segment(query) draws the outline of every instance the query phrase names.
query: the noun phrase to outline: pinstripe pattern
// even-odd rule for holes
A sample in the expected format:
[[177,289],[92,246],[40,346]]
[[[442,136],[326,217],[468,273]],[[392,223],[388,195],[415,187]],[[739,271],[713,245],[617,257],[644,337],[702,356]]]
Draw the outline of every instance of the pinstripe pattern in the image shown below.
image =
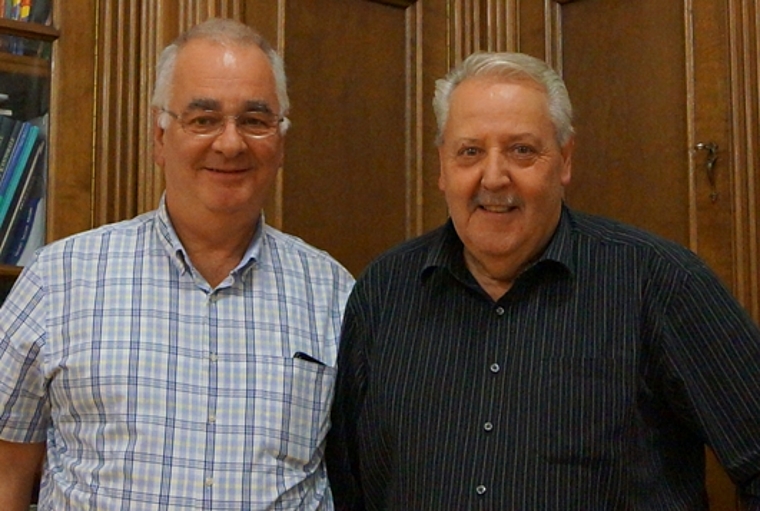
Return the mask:
[[[461,244],[450,224],[399,247],[375,260],[358,281],[348,303],[342,338],[333,427],[328,438],[327,465],[337,509],[442,510],[704,510],[704,439],[714,447],[736,481],[745,482],[760,474],[760,331],[701,261],[680,246],[613,222],[564,210],[560,226],[545,253],[497,303],[488,298],[463,265]],[[760,496],[760,479],[743,489]]]
[[[12,441],[48,441],[48,456],[39,511],[97,510],[174,510],[333,509],[322,458],[333,390],[339,328],[343,310],[353,279],[335,260],[299,240],[264,225],[240,266],[213,291],[189,264],[169,224],[163,202],[158,211],[63,240],[46,247],[22,276],[0,311],[0,437]],[[324,366],[292,357],[299,350],[323,362]]]

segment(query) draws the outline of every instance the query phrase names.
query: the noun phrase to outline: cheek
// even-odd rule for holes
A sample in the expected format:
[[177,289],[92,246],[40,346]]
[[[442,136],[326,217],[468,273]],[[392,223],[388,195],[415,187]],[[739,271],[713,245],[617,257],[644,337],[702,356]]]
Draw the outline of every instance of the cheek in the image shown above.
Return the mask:
[[477,166],[463,168],[454,166],[448,166],[441,170],[438,181],[439,189],[448,197],[455,198],[470,197],[476,194],[480,188],[482,173]]

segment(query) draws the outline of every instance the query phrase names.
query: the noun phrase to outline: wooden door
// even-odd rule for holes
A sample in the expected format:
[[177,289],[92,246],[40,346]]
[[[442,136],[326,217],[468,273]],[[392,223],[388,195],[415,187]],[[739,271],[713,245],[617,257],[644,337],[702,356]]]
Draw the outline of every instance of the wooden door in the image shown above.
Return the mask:
[[283,230],[299,235],[311,243],[328,250],[354,273],[358,273],[380,251],[403,240],[406,236],[407,172],[406,149],[406,37],[404,9],[366,1],[346,0],[311,0],[309,9],[297,2],[288,3],[285,12],[285,33],[284,52],[292,101],[292,126],[288,134],[278,209]]
[[285,58],[291,101],[291,127],[287,137],[285,162],[275,195],[267,210],[268,221],[331,253],[356,275],[383,251],[444,221],[446,211],[437,189],[437,158],[433,141],[435,132],[431,101],[435,79],[447,71],[445,1],[383,0],[321,0],[274,2],[248,2],[248,21],[278,43]]
[[[757,47],[746,46],[758,34],[752,18],[758,5],[721,0],[664,1],[659,0],[571,0],[545,3],[545,10],[526,9],[521,12],[528,28],[520,33],[517,46],[547,59],[563,74],[576,110],[577,146],[573,164],[573,180],[567,192],[567,203],[579,209],[612,217],[653,231],[693,249],[705,259],[757,319],[760,315],[758,304],[758,209],[757,136],[751,121],[757,121],[757,93],[752,94],[750,77],[757,77]],[[708,451],[708,485],[712,510],[736,510],[735,489]],[[534,30],[541,23],[537,15],[543,15],[544,30]]]

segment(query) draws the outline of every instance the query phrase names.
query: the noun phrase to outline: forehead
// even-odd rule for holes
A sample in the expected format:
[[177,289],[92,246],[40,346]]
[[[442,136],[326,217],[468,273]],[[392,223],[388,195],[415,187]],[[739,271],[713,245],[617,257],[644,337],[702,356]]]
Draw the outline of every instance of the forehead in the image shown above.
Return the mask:
[[178,53],[173,76],[171,97],[174,106],[182,106],[201,99],[215,101],[223,105],[235,106],[253,101],[259,101],[271,105],[273,110],[277,110],[276,88],[274,75],[268,58],[257,45],[226,44],[202,39],[188,42]]
[[512,114],[548,116],[548,98],[544,89],[534,81],[525,79],[501,79],[492,77],[464,79],[454,90],[451,94],[449,116],[455,118],[461,115]]
[[529,133],[543,138],[553,136],[555,130],[549,113],[547,97],[543,87],[531,80],[520,79],[486,78],[477,77],[466,79],[457,86],[451,94],[448,117],[444,129],[444,140],[453,141],[459,137],[472,138],[481,138],[487,135],[508,135],[518,133]]

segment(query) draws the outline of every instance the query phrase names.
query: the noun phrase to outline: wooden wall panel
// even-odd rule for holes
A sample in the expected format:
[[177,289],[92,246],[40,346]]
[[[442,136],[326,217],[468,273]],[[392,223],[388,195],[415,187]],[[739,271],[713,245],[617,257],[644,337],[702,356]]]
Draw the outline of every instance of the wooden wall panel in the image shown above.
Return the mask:
[[99,12],[99,50],[97,54],[98,84],[97,127],[95,149],[95,221],[99,224],[130,216],[136,212],[136,169],[138,165],[139,146],[145,142],[140,137],[140,124],[146,115],[140,103],[140,78],[143,74],[140,58],[140,36],[142,29],[139,19],[140,2],[135,1],[101,2]]
[[573,179],[567,193],[568,203],[587,211],[615,218],[653,231],[688,246],[689,242],[689,142],[687,137],[685,55],[683,8],[676,2],[664,3],[660,0],[641,0],[637,2],[610,2],[606,0],[586,0],[569,3],[563,8],[561,32],[563,72],[575,109],[577,143],[573,161]]
[[420,234],[442,224],[448,216],[448,210],[442,195],[438,189],[439,163],[435,139],[437,130],[435,117],[432,107],[436,80],[445,76],[454,63],[453,52],[451,46],[451,0],[419,0],[417,4],[419,41],[417,41],[418,55],[418,71],[416,101],[418,107],[415,144],[418,152],[419,183],[417,196],[420,220],[417,230],[411,234]]
[[[735,271],[733,277],[733,291],[751,313],[756,321],[760,323],[760,70],[760,0],[727,0],[730,49],[731,117],[731,129],[733,136],[728,152],[733,171],[734,221],[734,234]],[[724,236],[721,241],[728,242]]]
[[289,80],[292,127],[287,137],[285,162],[273,197],[267,207],[268,222],[331,252],[355,274],[383,250],[440,224],[446,217],[446,208],[437,189],[437,156],[434,144],[435,126],[431,103],[435,80],[448,70],[446,0],[415,1],[411,0],[322,0],[306,8],[302,0],[249,1],[245,20],[260,29],[284,54]]
[[48,182],[48,189],[56,191],[47,198],[47,239],[51,241],[89,228],[93,225],[91,216],[92,206],[91,195],[93,171],[93,126],[95,95],[93,84],[95,69],[92,51],[96,42],[96,6],[87,2],[54,2],[54,25],[62,30],[60,38],[54,43],[50,122],[50,148]]
[[330,252],[356,274],[379,251],[405,239],[407,207],[406,114],[405,8],[353,0],[313,0],[308,10],[299,2],[287,3],[284,53],[290,82],[292,125],[287,135],[282,194],[282,228]]

